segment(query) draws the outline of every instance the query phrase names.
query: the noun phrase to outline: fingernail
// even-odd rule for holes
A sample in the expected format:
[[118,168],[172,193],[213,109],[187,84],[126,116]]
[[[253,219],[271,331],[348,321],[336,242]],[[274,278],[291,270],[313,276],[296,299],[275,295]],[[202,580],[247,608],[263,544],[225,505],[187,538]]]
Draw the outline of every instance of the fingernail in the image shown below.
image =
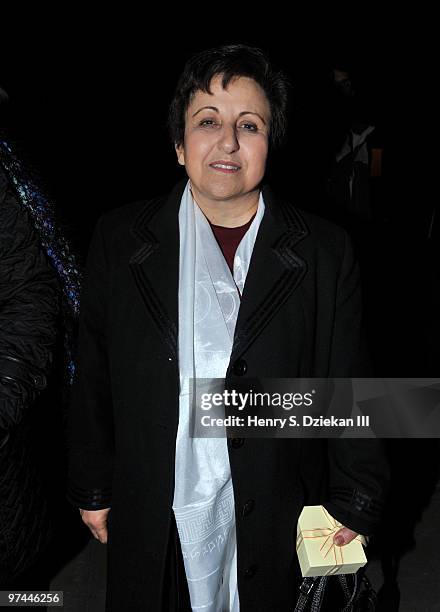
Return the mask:
[[344,538],[341,536],[336,536],[334,539],[335,544],[339,546],[343,545],[344,543]]

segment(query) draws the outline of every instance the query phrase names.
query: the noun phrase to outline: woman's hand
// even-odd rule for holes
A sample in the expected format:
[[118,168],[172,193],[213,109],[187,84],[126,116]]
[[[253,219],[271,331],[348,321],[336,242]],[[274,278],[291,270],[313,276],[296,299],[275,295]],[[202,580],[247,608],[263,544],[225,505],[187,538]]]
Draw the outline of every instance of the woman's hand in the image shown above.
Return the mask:
[[107,508],[105,509],[91,511],[87,510],[79,509],[83,522],[87,525],[94,537],[104,544],[107,543],[107,516],[111,508]]
[[349,543],[356,538],[359,534],[353,531],[346,527],[343,527],[336,533],[333,539],[334,543],[339,546],[345,545]]

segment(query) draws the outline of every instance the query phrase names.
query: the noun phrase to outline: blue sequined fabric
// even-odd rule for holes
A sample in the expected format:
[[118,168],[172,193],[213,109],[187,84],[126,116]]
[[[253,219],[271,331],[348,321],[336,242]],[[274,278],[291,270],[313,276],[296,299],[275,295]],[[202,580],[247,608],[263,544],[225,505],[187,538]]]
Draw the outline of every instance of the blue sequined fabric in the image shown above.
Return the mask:
[[79,300],[81,280],[81,272],[77,264],[73,253],[56,220],[53,203],[38,184],[38,180],[32,171],[24,165],[14,150],[13,146],[0,136],[0,163],[14,188],[20,201],[29,213],[39,237],[43,248],[59,279],[63,294],[63,314],[65,334],[64,343],[66,359],[66,373],[68,385],[72,385],[75,369],[74,346],[75,322],[78,318],[80,306]]

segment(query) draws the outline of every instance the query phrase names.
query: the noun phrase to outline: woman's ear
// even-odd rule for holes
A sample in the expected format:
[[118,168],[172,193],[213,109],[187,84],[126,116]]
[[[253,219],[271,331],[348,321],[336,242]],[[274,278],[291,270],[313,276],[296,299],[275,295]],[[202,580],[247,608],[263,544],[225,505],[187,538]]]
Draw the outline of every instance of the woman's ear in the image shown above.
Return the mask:
[[183,145],[177,145],[176,143],[175,148],[176,152],[178,161],[179,164],[184,166],[185,164],[184,148]]

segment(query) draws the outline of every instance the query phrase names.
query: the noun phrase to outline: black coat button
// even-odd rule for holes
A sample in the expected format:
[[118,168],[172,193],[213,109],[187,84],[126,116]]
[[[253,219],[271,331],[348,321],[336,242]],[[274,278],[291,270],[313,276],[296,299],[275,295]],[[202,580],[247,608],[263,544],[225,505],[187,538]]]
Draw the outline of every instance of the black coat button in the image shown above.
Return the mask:
[[234,364],[232,369],[233,373],[237,376],[242,376],[246,373],[247,369],[247,364],[245,360],[243,359],[238,359]]
[[248,578],[252,578],[255,574],[258,568],[257,565],[254,564],[245,569],[244,574],[245,578],[250,579]]
[[237,449],[243,446],[245,441],[245,439],[243,438],[232,438],[231,440],[231,444],[232,448]]
[[33,380],[35,387],[39,390],[43,390],[46,386],[46,379],[44,375],[35,374],[34,376],[33,374]]
[[247,501],[246,502],[242,508],[242,516],[244,517],[250,514],[252,511],[255,505],[255,501],[251,499]]

